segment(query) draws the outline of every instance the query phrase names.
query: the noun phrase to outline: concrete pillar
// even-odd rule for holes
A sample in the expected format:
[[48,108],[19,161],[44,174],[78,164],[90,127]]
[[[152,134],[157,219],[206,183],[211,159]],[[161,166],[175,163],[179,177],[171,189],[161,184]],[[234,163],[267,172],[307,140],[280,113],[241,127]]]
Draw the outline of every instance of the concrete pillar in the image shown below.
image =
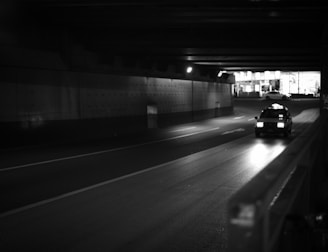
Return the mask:
[[328,27],[326,26],[322,36],[321,47],[321,79],[320,98],[320,108],[323,109],[327,109],[328,111]]

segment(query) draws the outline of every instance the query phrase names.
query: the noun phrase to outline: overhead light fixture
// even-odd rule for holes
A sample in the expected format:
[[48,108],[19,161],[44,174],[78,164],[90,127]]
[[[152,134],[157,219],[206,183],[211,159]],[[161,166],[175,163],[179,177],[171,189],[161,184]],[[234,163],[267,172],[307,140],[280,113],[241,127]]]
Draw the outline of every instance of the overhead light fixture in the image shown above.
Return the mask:
[[193,69],[191,66],[188,66],[186,70],[187,73],[191,73]]
[[224,69],[223,71],[219,71],[217,76],[220,77],[221,77],[223,73],[227,73],[226,72]]

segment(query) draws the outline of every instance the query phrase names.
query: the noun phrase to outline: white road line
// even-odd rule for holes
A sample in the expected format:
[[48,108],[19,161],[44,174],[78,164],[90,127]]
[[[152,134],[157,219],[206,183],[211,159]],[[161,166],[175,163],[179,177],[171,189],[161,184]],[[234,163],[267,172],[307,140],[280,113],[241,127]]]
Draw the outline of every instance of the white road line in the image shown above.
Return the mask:
[[172,132],[176,132],[185,131],[197,128],[195,127],[185,127],[187,128],[183,128],[175,130],[169,131]]
[[47,164],[57,162],[74,159],[86,157],[96,155],[127,149],[143,146],[156,143],[168,141],[186,137],[190,136],[204,133],[212,131],[217,130],[220,128],[218,127],[214,127],[216,128],[212,128],[202,131],[195,132],[182,135],[168,138],[159,140],[151,141],[139,144],[132,145],[128,146],[100,151],[83,154],[66,157],[37,162],[9,167],[4,168],[0,169],[0,172],[10,171],[22,168],[41,165],[43,164]]
[[[186,156],[161,164],[151,167],[132,173],[119,177],[102,182],[86,187],[76,190],[51,198],[37,202],[18,208],[2,213],[0,213],[0,218],[4,218],[21,212],[26,211],[33,208],[45,205],[50,203],[76,195],[94,189],[116,182],[142,174],[148,172],[152,171],[179,161],[180,160],[188,159],[188,156]],[[213,128],[207,131],[219,129],[220,128]],[[212,150],[216,149],[218,147],[213,147]],[[189,157],[190,156],[195,155],[190,153]],[[244,138],[249,137],[248,135]],[[209,149],[204,151],[209,151]]]
[[244,118],[246,116],[237,116],[239,117],[234,117],[235,120]]
[[35,203],[29,204],[23,207],[8,211],[0,214],[0,218],[2,218],[21,212],[40,206],[59,200],[72,196],[100,187],[128,178],[141,174],[154,170],[161,168],[163,166],[169,165],[172,163],[176,162],[180,159],[186,158],[187,157],[184,157],[174,160],[158,165],[139,171],[122,176],[99,183],[80,189],[72,191],[68,193],[62,194],[58,196],[48,199],[40,201]]
[[255,118],[252,118],[248,119],[248,121],[252,121],[256,119]]
[[239,129],[235,129],[230,131],[226,131],[221,134],[222,135],[231,134],[237,132],[242,132],[246,130],[242,128],[237,128]]

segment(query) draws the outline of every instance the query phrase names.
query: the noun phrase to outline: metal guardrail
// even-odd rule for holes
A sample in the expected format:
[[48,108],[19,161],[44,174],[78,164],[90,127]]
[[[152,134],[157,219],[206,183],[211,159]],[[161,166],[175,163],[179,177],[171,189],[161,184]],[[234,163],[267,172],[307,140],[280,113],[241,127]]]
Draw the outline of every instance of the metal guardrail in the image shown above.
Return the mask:
[[297,251],[293,249],[300,246],[302,251],[310,251],[310,236],[301,231],[297,235],[293,237],[295,244],[290,244],[294,241],[286,241],[286,233],[288,233],[288,219],[297,216],[305,216],[312,212],[316,199],[315,182],[320,180],[320,176],[323,176],[325,168],[321,161],[324,157],[324,146],[328,144],[327,130],[327,110],[320,115],[320,117],[304,132],[299,136],[288,146],[284,152],[234,195],[228,202],[228,252],[249,251],[256,252],[261,251],[265,252],[278,251]]

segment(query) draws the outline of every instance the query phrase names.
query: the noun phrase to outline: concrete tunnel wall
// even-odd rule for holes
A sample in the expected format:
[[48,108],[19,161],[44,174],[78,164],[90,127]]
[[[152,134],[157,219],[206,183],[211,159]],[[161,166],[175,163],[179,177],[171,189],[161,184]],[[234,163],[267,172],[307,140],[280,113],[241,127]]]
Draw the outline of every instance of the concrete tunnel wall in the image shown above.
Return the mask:
[[194,81],[183,79],[178,79],[136,76],[114,75],[115,74],[72,71],[60,69],[44,69],[35,67],[9,66],[0,68],[0,82],[1,86],[0,99],[0,126],[12,134],[43,133],[55,137],[59,134],[64,136],[81,135],[90,137],[109,136],[140,131],[152,127],[159,127],[209,118],[232,112],[232,106],[231,85],[206,81]]

